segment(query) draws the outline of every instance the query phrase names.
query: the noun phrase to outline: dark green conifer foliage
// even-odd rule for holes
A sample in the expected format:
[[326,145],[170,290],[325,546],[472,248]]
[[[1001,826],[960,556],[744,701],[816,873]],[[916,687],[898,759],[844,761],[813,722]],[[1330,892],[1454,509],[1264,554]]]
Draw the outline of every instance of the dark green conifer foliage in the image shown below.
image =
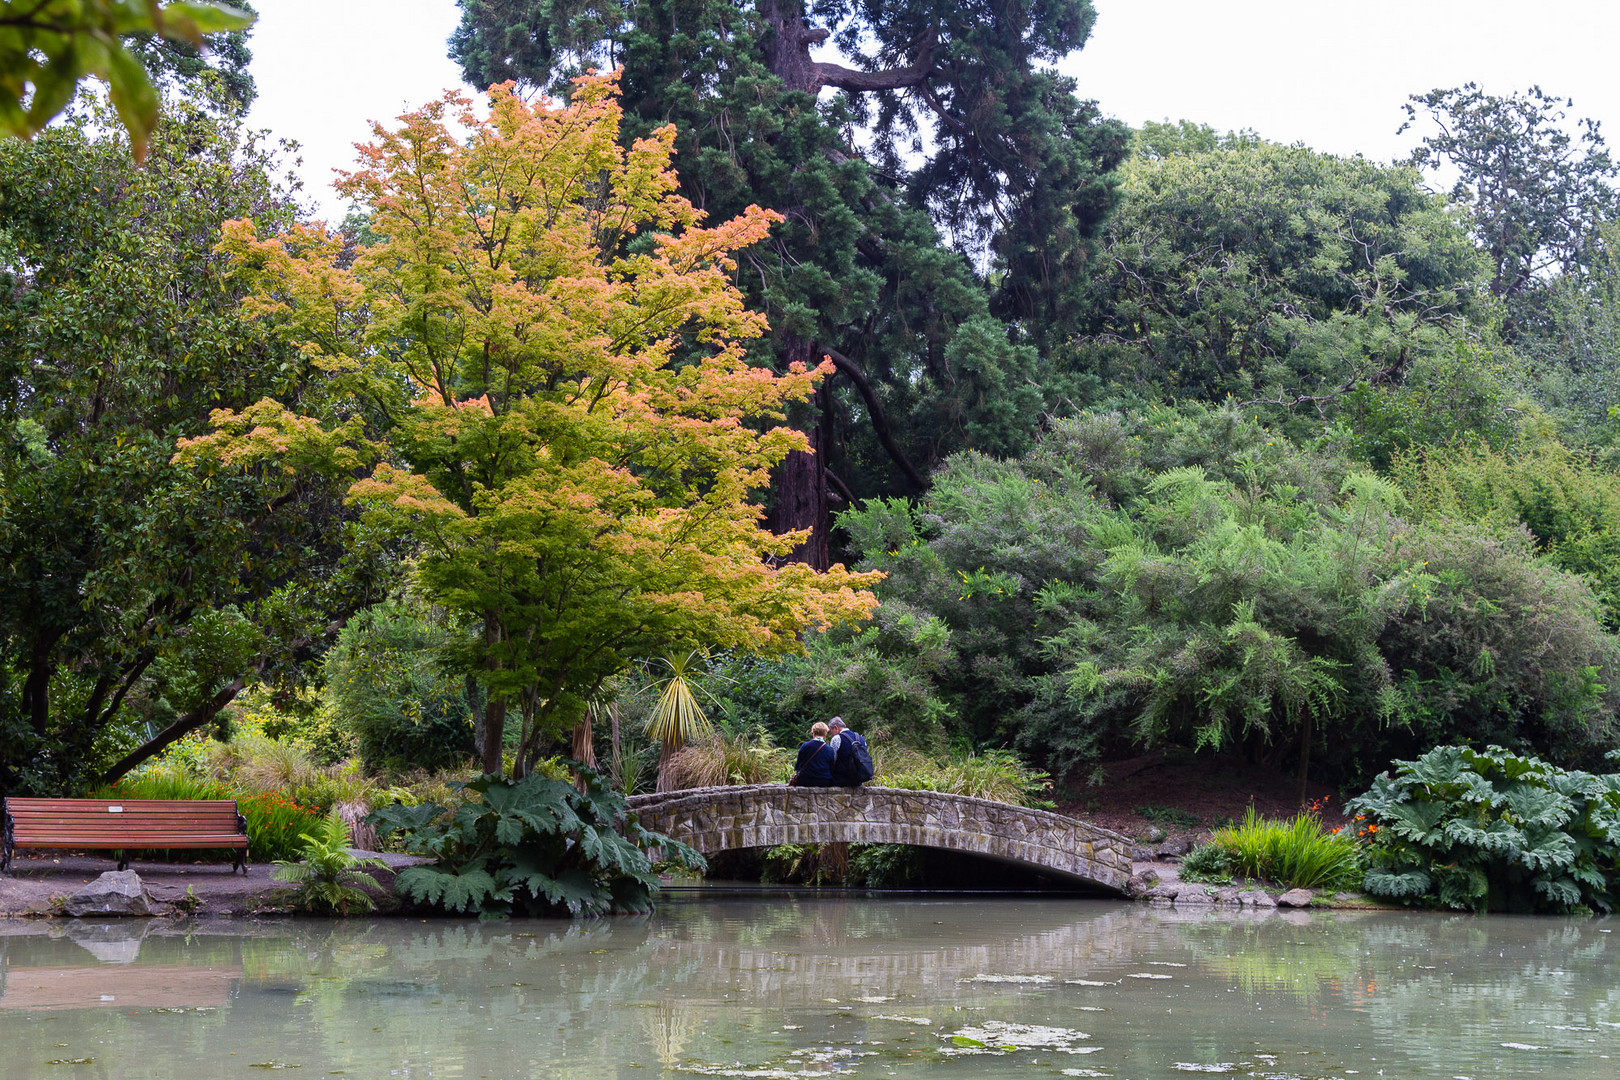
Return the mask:
[[[677,166],[686,195],[718,221],[754,202],[785,213],[787,221],[745,259],[740,283],[770,316],[773,337],[761,346],[763,363],[832,357],[839,374],[818,398],[819,414],[799,418],[824,454],[788,463],[775,508],[779,527],[825,525],[827,488],[845,500],[896,491],[920,492],[931,464],[963,446],[1002,454],[1022,449],[1053,394],[1040,347],[1068,332],[1077,318],[1092,236],[1114,201],[1111,171],[1124,155],[1126,131],[1075,95],[1073,81],[1050,71],[1051,63],[1083,46],[1095,17],[1089,0],[976,0],[970,3],[764,0],[462,0],[463,20],[451,50],[475,85],[510,79],[559,92],[584,69],[622,66],[627,139],[670,122],[679,130]],[[831,42],[849,63],[812,59],[810,49]]]

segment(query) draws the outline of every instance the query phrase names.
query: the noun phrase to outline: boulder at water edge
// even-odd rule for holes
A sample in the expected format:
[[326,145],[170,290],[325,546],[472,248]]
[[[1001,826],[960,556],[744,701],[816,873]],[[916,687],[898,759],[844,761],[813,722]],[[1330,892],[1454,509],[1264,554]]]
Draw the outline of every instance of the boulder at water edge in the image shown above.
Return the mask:
[[126,915],[149,916],[155,913],[138,873],[127,871],[108,871],[69,897],[64,906],[65,914],[77,917],[92,915]]

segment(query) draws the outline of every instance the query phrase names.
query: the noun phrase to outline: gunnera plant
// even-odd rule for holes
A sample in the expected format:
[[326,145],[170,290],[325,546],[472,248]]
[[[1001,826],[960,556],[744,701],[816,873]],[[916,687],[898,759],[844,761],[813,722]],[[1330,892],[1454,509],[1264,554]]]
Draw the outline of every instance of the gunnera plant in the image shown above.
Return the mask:
[[583,791],[564,779],[537,772],[517,781],[486,775],[465,784],[466,801],[452,808],[433,803],[410,806],[396,803],[373,812],[367,819],[385,840],[397,834],[406,852],[433,857],[434,863],[406,868],[395,878],[396,890],[418,903],[452,912],[498,917],[516,914],[589,916],[650,910],[659,879],[650,852],[659,851],[666,863],[701,871],[707,866],[702,856],[688,845],[645,829],[598,773],[582,767],[577,770]]
[[1394,772],[1381,774],[1367,791],[1346,805],[1370,843],[1370,863],[1363,887],[1368,893],[1407,904],[1479,911],[1571,911],[1582,907],[1612,912],[1620,864],[1620,774],[1596,774],[1560,768],[1540,759],[1493,746],[1481,750],[1455,745],[1437,747],[1413,761],[1397,761]]

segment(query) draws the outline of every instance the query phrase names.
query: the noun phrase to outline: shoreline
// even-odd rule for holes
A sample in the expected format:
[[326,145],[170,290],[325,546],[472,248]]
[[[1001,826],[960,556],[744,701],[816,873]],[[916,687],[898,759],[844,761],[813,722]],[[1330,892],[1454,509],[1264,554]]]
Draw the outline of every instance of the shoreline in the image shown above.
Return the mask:
[[[155,908],[153,915],[94,915],[75,918],[60,912],[62,900],[117,866],[115,860],[103,856],[65,853],[17,856],[0,880],[0,921],[45,919],[67,922],[113,918],[170,919],[308,918],[312,916],[277,903],[291,887],[272,880],[273,863],[249,863],[245,874],[233,872],[226,863],[131,863]],[[1185,908],[1199,907],[1255,913],[1274,909],[1411,910],[1379,903],[1358,894],[1312,895],[1302,902],[1281,902],[1289,891],[1252,882],[1220,888],[1180,882],[1178,861],[1155,858],[1134,860],[1132,876],[1123,894],[1108,899]],[[387,861],[388,869],[373,869],[380,888],[371,891],[380,908],[356,915],[368,917],[420,917],[421,913],[402,910],[391,887],[395,871],[423,860],[411,856],[370,852],[358,853]],[[696,890],[683,890],[683,899]]]

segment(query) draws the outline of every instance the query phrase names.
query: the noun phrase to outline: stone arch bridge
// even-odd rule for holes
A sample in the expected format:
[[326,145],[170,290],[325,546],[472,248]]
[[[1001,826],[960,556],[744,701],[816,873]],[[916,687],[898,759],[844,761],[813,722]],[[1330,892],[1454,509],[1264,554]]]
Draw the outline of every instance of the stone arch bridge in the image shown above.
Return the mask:
[[628,803],[646,827],[687,843],[704,854],[793,843],[835,842],[905,844],[974,854],[1012,863],[1022,864],[1061,878],[1122,892],[1131,873],[1128,838],[1070,817],[994,801],[939,792],[880,788],[802,788],[771,784],[692,789],[632,797]]

